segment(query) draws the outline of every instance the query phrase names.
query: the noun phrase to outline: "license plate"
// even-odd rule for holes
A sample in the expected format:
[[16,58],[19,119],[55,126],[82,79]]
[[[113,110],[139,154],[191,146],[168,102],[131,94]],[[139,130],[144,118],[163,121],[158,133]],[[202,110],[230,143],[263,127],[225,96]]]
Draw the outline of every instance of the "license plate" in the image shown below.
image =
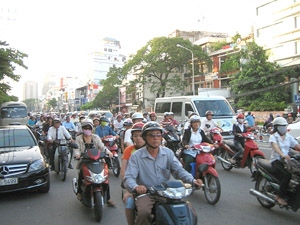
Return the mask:
[[6,178],[4,179],[0,179],[0,186],[12,185],[17,184],[18,184],[18,178]]

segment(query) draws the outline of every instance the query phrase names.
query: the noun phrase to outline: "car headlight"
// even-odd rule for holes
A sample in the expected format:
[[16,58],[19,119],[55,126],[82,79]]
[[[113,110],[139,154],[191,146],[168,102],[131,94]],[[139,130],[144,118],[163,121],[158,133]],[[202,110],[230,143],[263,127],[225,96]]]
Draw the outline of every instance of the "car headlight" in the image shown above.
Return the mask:
[[86,178],[89,182],[94,183],[100,184],[101,183],[105,181],[107,177],[108,176],[104,176],[104,169],[100,174],[96,174],[91,172],[90,170],[90,174],[91,174],[90,176],[86,176]]
[[40,159],[36,161],[31,164],[29,168],[28,172],[30,172],[38,170],[45,168],[45,163],[43,159]]
[[188,196],[192,193],[192,189],[190,188],[180,187],[178,188],[167,188],[167,189],[162,191],[158,191],[158,193],[160,196],[172,199],[181,199]]

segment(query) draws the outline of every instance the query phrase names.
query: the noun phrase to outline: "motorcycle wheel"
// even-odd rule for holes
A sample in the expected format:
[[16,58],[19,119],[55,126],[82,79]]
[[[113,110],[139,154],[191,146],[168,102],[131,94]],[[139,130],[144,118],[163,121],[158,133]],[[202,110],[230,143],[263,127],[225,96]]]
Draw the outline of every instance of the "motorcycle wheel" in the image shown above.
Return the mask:
[[[221,160],[221,164],[224,170],[229,171],[233,168],[233,166],[222,161]],[[222,158],[223,158],[228,161],[230,160],[230,158],[229,153],[225,150],[222,154]]]
[[[264,194],[266,194],[267,190],[266,191],[267,186],[269,183],[267,179],[264,176],[260,175],[255,184],[255,190],[256,190]],[[269,209],[275,206],[275,204],[271,203],[268,202],[259,198],[257,198],[258,202],[265,208],[268,208]]]
[[94,204],[95,204],[94,206],[95,218],[97,222],[100,222],[102,218],[102,199],[101,192],[94,192]]
[[207,183],[205,183],[204,191],[205,197],[208,203],[213,205],[217,203],[220,197],[221,193],[221,187],[220,182],[218,177],[213,176],[213,175],[208,173],[205,177],[206,177],[205,181],[207,181]]
[[60,165],[60,170],[59,174],[60,172],[60,177],[62,181],[65,181],[67,172],[67,161],[66,161],[62,159],[61,158]]
[[113,167],[113,172],[114,176],[118,177],[120,173],[120,168],[121,170],[120,165],[120,163],[118,158],[117,157],[113,159],[112,164],[113,162],[112,169]]
[[256,155],[251,159],[250,163],[249,168],[252,175],[256,170],[256,168],[254,164],[255,163],[255,159],[261,158],[264,159],[264,157],[260,155]]

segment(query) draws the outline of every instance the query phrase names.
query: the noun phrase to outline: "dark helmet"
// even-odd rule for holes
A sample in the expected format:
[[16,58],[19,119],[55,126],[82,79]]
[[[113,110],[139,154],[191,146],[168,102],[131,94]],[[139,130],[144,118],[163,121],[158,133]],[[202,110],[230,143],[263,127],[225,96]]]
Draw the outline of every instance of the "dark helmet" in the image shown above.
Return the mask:
[[209,111],[206,111],[205,115],[208,116],[208,115],[212,115],[213,116],[214,115],[212,111],[211,110],[207,110]]
[[148,122],[145,124],[144,125],[142,129],[142,135],[144,139],[145,137],[147,132],[151,130],[159,130],[162,134],[163,130],[159,123],[155,122]]
[[142,129],[144,125],[144,123],[140,122],[136,123],[135,123],[132,128],[131,133],[132,135],[134,131],[142,131]]
[[148,115],[148,112],[144,112],[143,115]]
[[100,116],[100,122],[104,121],[105,122],[109,122],[109,121],[106,117],[102,116],[101,118]]

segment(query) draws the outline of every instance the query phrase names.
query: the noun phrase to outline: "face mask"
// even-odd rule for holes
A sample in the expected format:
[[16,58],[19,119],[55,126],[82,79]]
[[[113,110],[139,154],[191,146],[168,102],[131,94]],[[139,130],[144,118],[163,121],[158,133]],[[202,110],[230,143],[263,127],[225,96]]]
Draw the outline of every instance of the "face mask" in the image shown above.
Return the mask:
[[237,119],[238,123],[242,124],[244,121],[244,119]]
[[91,130],[83,130],[84,135],[91,136],[92,132]]
[[107,124],[107,122],[103,122],[102,120],[101,124],[102,126],[106,126]]
[[285,135],[287,131],[287,127],[285,126],[278,126],[277,129],[281,136]]

